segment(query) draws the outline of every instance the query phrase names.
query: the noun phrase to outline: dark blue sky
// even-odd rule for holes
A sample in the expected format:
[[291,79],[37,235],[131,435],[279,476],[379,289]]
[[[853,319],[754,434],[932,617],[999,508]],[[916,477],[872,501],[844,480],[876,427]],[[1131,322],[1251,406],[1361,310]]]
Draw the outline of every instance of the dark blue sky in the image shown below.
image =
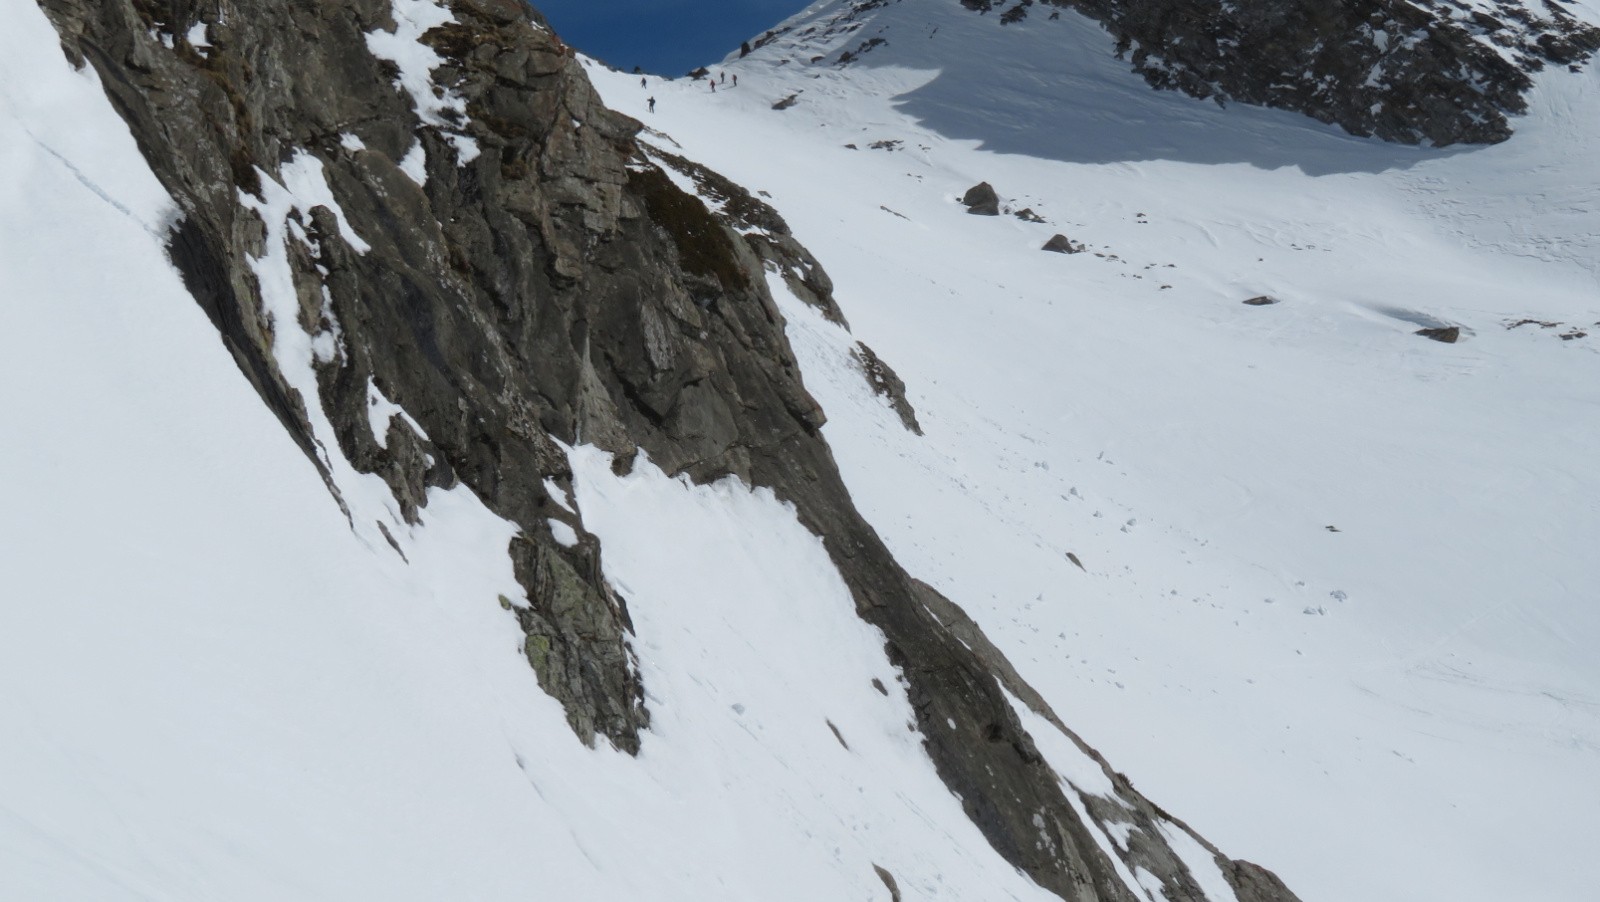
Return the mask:
[[624,71],[639,66],[655,74],[678,76],[697,66],[712,64],[748,40],[809,5],[810,0],[533,0],[533,5],[542,11],[566,42]]

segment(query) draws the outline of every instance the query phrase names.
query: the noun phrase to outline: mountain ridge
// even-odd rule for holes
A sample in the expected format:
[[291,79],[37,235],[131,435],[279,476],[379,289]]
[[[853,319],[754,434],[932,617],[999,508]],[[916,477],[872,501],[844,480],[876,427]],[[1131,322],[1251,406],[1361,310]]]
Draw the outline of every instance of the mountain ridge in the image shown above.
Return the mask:
[[[727,476],[774,491],[822,541],[865,621],[882,630],[932,765],[1000,856],[1064,899],[1133,899],[1127,868],[1136,866],[1176,897],[1202,897],[1191,868],[1214,866],[1170,849],[1159,825],[1186,832],[1099,763],[1115,806],[1098,815],[1135,824],[1150,840],[1115,849],[1093,835],[1104,828],[1078,811],[984,662],[928,611],[932,589],[913,583],[855,509],[818,432],[824,416],[800,383],[758,256],[787,269],[816,302],[828,306],[827,276],[761,203],[742,193],[741,210],[765,227],[751,237],[686,194],[633,143],[638,124],[604,110],[569,50],[512,0],[360,0],[315,10],[261,3],[251,13],[199,4],[45,2],[72,55],[98,70],[151,166],[183,210],[172,257],[241,366],[317,468],[355,533],[408,558],[401,536],[428,519],[432,491],[465,487],[519,531],[507,549],[524,597],[500,597],[526,635],[521,651],[580,739],[638,755],[651,713],[626,592],[610,582],[600,541],[564,497],[577,489],[569,458],[580,441],[609,453],[620,477],[639,459],[663,474],[709,485]],[[1266,872],[1203,847],[1247,901],[1295,898]]]
[[[1600,49],[1600,27],[1555,4],[1545,4],[1543,16],[1518,0],[1478,0],[1465,4],[1379,0],[1331,4],[1308,2],[1287,7],[1271,2],[1202,3],[1089,0],[960,0],[961,6],[978,15],[993,14],[1001,24],[1027,29],[1031,14],[1058,18],[1063,10],[1087,16],[1108,32],[1119,60],[1124,57],[1152,88],[1178,91],[1194,98],[1286,109],[1338,125],[1354,135],[1435,147],[1502,142],[1512,135],[1508,117],[1524,113],[1531,74],[1553,64],[1577,71]],[[746,44],[757,50],[779,39],[850,46],[832,53],[798,49],[797,63],[848,66],[893,39],[874,29],[873,14],[905,0],[844,0],[818,4]]]

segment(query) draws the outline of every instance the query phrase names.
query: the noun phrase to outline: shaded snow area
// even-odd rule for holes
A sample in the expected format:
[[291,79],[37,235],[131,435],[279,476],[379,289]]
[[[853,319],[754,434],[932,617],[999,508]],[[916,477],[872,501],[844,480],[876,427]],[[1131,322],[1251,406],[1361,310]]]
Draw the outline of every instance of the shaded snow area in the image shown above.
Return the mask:
[[[823,548],[785,504],[733,481],[692,488],[641,460],[627,478],[613,475],[608,457],[574,448],[575,507],[604,544],[606,571],[629,601],[653,723],[638,758],[581,745],[521,654],[522,633],[499,597],[521,598],[506,550],[514,532],[466,490],[431,491],[419,526],[406,526],[379,485],[343,460],[315,400],[313,366],[339,360],[337,323],[295,303],[284,254],[293,241],[317,249],[302,224],[310,205],[339,209],[312,154],[295,154],[249,204],[266,224],[263,256],[255,262],[280,368],[306,399],[321,458],[351,513],[348,520],[311,464],[245,380],[162,250],[174,211],[91,72],[73,72],[44,16],[29,0],[0,0],[0,346],[0,470],[9,475],[0,538],[0,900],[889,899],[875,865],[893,874],[907,899],[1042,899],[1046,895],[993,852],[934,773],[880,634],[863,623]],[[415,425],[375,384],[368,393],[374,435]],[[372,527],[384,523],[404,558]]]
[[[1227,852],[1269,866],[1308,902],[1594,898],[1591,853],[1600,843],[1600,585],[1593,573],[1600,532],[1600,76],[1552,68],[1540,74],[1509,143],[1444,151],[1364,141],[1291,113],[1206,103],[1148,89],[1094,24],[1066,11],[1006,26],[945,0],[880,5],[823,39],[838,2],[815,3],[784,35],[725,67],[729,84],[639,78],[588,66],[608,103],[665,134],[651,139],[763,192],[830,272],[850,334],[772,283],[809,387],[831,417],[825,431],[856,500],[907,569],[965,607],[1064,719],[1150,797]],[[860,339],[902,376],[926,437],[910,435],[854,363]],[[1006,211],[1030,208],[1045,222],[969,215],[957,199],[980,180],[994,184]],[[1058,232],[1088,248],[1077,255],[1039,251]],[[1418,329],[1455,326],[1458,343],[1430,342]],[[838,54],[883,39],[841,70]],[[1594,21],[1593,3],[1569,7]]]

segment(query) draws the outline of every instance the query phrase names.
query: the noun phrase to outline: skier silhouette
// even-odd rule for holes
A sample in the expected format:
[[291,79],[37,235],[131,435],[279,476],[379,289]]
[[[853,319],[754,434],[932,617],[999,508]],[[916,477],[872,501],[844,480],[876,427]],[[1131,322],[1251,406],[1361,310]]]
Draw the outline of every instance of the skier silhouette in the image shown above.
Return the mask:
[[656,100],[653,96],[648,99],[648,109],[650,113],[654,113],[656,105]]
[[733,77],[733,86],[736,87],[738,86],[738,77],[736,73]]
[[641,88],[647,87],[647,80],[645,77],[641,77],[641,83],[640,81]]

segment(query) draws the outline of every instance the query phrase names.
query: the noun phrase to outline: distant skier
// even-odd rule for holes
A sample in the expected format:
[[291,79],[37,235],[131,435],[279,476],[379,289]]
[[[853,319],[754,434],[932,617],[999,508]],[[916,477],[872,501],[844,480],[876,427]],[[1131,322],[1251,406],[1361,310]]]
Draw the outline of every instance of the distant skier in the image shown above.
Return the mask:
[[655,112],[656,104],[656,100],[653,96],[648,99],[648,111],[653,114]]
[[710,80],[710,88],[712,93],[716,92],[718,83],[714,79]]
[[727,74],[724,72],[719,73],[720,79],[722,83],[726,83]]
[[733,86],[736,87],[738,86],[738,77],[736,73],[733,77]]
[[640,81],[641,88],[647,87],[647,78],[641,76],[641,83]]

